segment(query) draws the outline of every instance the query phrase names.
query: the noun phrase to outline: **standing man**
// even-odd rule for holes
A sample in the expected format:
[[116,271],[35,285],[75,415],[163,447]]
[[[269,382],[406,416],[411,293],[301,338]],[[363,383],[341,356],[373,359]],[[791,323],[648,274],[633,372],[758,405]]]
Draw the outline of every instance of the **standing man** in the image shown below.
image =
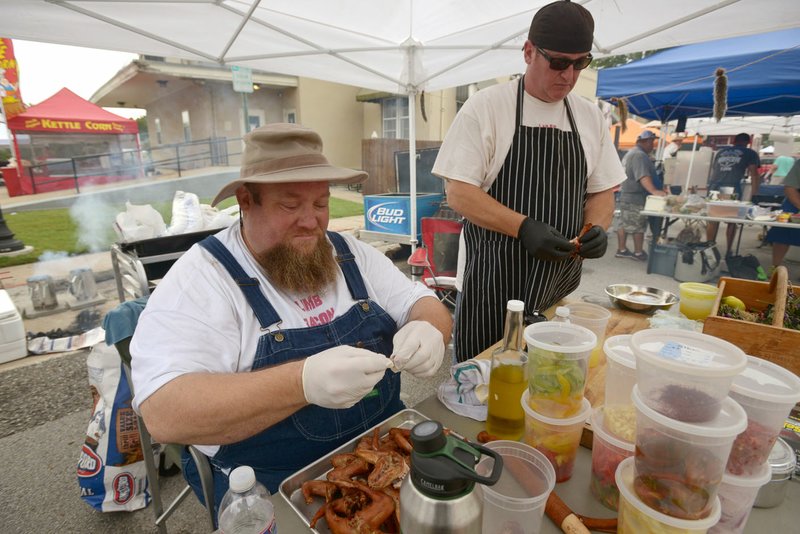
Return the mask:
[[[617,231],[618,245],[615,257],[620,258],[630,258],[641,261],[645,261],[649,258],[643,249],[644,233],[648,223],[648,217],[640,214],[644,208],[647,195],[666,196],[665,192],[658,187],[656,168],[650,156],[654,149],[655,142],[659,137],[651,131],[645,129],[637,138],[635,147],[630,150],[623,158],[622,163],[625,169],[626,179],[622,184],[619,199],[620,219]],[[633,237],[634,253],[627,248],[627,237],[630,233]],[[660,224],[653,229],[651,225],[655,240],[660,229]],[[654,217],[660,222],[661,218]]]
[[[240,177],[222,188],[212,204],[235,195],[240,207],[241,220],[191,248],[170,268],[142,312],[131,344],[134,408],[140,412],[155,440],[164,443],[196,444],[212,463],[217,508],[228,486],[228,472],[239,465],[252,465],[258,479],[273,493],[284,478],[402,409],[398,369],[421,378],[437,373],[452,328],[449,313],[429,289],[411,281],[380,252],[348,235],[328,232],[330,183],[362,183],[367,174],[330,165],[322,152],[320,135],[297,124],[271,124],[246,134]],[[188,454],[184,454],[184,475],[202,500],[196,467]]]
[[[526,69],[523,77],[479,91],[466,102],[448,131],[432,172],[447,180],[447,203],[467,219],[463,230],[464,260],[458,268],[464,282],[456,315],[455,348],[459,362],[476,355],[502,338],[505,307],[508,299],[524,300],[527,314],[546,310],[579,285],[583,258],[603,257],[607,246],[606,229],[612,220],[614,205],[613,189],[625,177],[603,116],[592,102],[570,94],[582,70],[590,65],[594,23],[590,12],[574,2],[556,1],[541,8],[533,18],[523,53]],[[575,244],[584,223],[593,225]]]
[[[772,258],[773,268],[781,266],[790,246],[800,246],[800,225],[796,228],[774,227],[770,229],[765,239],[772,244]],[[783,182],[785,198],[782,207],[783,212],[795,214],[800,212],[800,160],[797,161],[787,173]]]
[[[742,199],[742,180],[749,176],[751,180],[752,188],[751,196],[757,196],[761,179],[757,170],[760,165],[758,153],[746,146],[750,143],[750,135],[746,133],[740,133],[735,137],[733,146],[720,149],[713,160],[711,174],[708,183],[708,191],[718,190],[722,187],[734,187],[737,201]],[[732,246],[736,233],[737,225],[729,222],[726,229],[726,239],[727,243],[726,257],[732,254]],[[706,230],[707,241],[716,241],[717,234],[720,222],[708,222]]]

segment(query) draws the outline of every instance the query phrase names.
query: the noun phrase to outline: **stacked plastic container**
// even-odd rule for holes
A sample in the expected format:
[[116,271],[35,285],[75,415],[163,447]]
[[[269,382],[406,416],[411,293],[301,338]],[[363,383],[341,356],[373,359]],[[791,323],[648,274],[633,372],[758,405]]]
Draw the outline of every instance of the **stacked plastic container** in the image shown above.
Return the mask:
[[556,471],[556,482],[562,482],[571,478],[584,425],[591,414],[591,404],[584,397],[589,365],[589,357],[597,342],[597,337],[591,330],[574,324],[558,322],[542,322],[527,326],[523,332],[528,349],[528,389],[524,392],[520,401],[525,412],[525,431],[523,440],[547,456]]
[[620,335],[607,338],[603,348],[606,358],[605,404],[594,408],[591,420],[593,434],[592,457],[592,469],[590,483],[591,492],[602,504],[613,510],[618,510],[619,492],[615,477],[616,470],[621,461],[633,455],[635,446],[636,412],[631,399],[631,393],[636,381],[636,361],[630,345],[630,335]]
[[[631,395],[636,411],[635,455],[633,460],[622,461],[617,470],[617,482],[621,493],[618,533],[657,531],[668,533],[687,532],[706,532],[717,523],[722,511],[717,497],[734,440],[748,426],[745,410],[728,396],[734,379],[747,366],[747,357],[739,348],[725,341],[704,334],[680,330],[656,329],[637,332],[631,336],[630,343],[636,358],[636,384]],[[649,525],[644,531],[642,525]]]

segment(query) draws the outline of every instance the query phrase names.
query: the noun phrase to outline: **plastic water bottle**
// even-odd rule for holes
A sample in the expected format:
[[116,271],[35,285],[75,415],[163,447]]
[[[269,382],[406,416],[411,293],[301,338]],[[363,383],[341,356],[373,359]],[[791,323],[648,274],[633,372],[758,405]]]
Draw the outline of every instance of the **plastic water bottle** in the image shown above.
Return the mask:
[[260,483],[256,479],[254,470],[248,466],[242,466],[233,470],[229,476],[229,489],[223,497],[219,508],[218,522],[220,531],[225,534],[277,534],[277,529],[274,517],[274,510],[269,491]]
[[555,311],[555,315],[552,321],[555,322],[562,322],[567,324],[571,323],[569,316],[570,316],[570,311],[568,307],[564,306],[558,306]]

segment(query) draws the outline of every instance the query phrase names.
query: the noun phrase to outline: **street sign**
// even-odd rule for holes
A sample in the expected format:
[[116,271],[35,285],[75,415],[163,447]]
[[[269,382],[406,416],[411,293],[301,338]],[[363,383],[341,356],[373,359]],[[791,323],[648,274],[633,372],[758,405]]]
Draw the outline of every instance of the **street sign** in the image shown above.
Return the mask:
[[231,66],[233,88],[235,92],[248,93],[253,93],[252,71],[250,68],[237,66]]

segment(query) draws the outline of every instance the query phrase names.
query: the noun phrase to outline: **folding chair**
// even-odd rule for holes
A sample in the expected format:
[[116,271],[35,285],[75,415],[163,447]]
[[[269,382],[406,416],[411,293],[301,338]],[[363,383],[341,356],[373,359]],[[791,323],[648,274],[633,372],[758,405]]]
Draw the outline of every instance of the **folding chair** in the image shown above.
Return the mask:
[[457,291],[455,286],[458,255],[459,236],[463,225],[461,221],[456,219],[439,217],[423,217],[420,221],[422,237],[422,243],[408,259],[408,263],[412,268],[412,277],[421,277],[422,282],[435,291],[439,299],[453,311],[455,307],[455,300]]
[[[129,348],[135,326],[147,300],[147,296],[131,301],[126,301],[107,313],[104,323],[107,334],[107,341],[111,340],[120,355],[132,395],[134,391],[131,375],[131,356]],[[173,501],[164,509],[159,483],[159,471],[153,453],[153,441],[142,418],[137,413],[137,420],[152,503],[156,526],[160,534],[167,534],[166,521],[185,498],[194,491],[188,483]],[[193,446],[189,445],[188,450],[196,464],[200,475],[202,491],[206,503],[212,503],[211,506],[206,505],[209,523],[209,532],[215,531],[213,474],[208,458]],[[164,454],[172,459],[175,464],[180,465],[181,450],[185,446],[178,444],[166,444]]]

